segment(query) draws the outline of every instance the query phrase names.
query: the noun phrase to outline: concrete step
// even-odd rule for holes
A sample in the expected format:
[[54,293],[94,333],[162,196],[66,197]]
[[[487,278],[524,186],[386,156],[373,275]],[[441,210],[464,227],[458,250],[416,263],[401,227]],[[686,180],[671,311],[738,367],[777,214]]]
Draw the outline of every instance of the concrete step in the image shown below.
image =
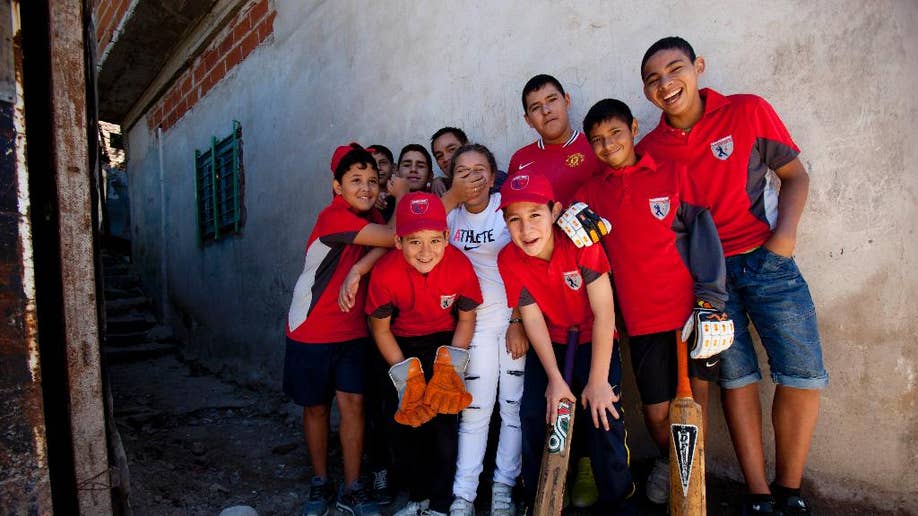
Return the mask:
[[105,304],[106,313],[111,317],[132,311],[147,311],[150,307],[150,300],[144,296],[137,296],[133,297],[129,297],[110,299],[106,299]]
[[104,293],[106,302],[117,299],[131,298],[144,296],[144,291],[138,286],[133,286],[126,288],[121,288],[112,286],[105,284]]
[[107,317],[106,324],[107,335],[120,334],[128,334],[138,332],[145,332],[153,327],[157,322],[156,318],[148,312],[144,313],[133,312],[129,313]]
[[104,284],[106,289],[111,288],[122,289],[139,288],[142,284],[141,277],[135,273],[125,273],[123,274],[111,274],[113,275],[106,274],[104,277]]
[[124,347],[116,346],[104,346],[102,351],[108,363],[139,361],[167,354],[173,353],[177,350],[177,346],[173,343],[145,343],[136,345]]

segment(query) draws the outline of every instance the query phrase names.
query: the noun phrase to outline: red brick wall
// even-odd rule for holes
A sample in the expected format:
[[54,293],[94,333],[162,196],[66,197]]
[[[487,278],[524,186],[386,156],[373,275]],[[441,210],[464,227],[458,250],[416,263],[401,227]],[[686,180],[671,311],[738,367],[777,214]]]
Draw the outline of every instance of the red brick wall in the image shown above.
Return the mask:
[[132,0],[93,0],[93,11],[95,24],[98,55],[101,56],[112,39],[115,30],[121,21]]
[[192,65],[183,71],[160,98],[154,103],[148,112],[148,126],[152,129],[159,126],[165,131],[177,121],[202,98],[227,74],[247,57],[260,44],[273,34],[273,23],[276,15],[272,0],[251,0],[247,5],[243,6],[230,22],[213,38],[207,48],[193,60]]

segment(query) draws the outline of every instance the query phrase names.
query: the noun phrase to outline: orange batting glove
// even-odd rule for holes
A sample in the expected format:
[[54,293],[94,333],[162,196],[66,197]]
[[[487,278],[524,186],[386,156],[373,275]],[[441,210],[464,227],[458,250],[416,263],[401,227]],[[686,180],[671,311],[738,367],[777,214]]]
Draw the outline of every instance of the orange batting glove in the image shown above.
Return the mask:
[[420,361],[415,356],[392,366],[389,371],[389,375],[398,393],[399,405],[394,417],[395,421],[401,424],[414,427],[419,427],[434,417],[436,412],[424,404],[425,380]]
[[467,350],[451,346],[439,346],[434,364],[434,373],[428,385],[424,395],[424,404],[440,414],[457,414],[471,403],[472,397],[466,388],[462,379],[469,360],[469,354]]

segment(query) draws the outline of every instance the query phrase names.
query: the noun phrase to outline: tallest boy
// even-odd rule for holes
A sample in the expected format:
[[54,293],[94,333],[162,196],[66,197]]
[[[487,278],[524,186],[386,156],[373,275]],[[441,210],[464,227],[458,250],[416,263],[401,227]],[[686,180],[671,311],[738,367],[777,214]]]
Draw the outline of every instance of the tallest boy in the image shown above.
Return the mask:
[[[706,65],[685,40],[669,36],[653,44],[644,55],[641,70],[645,96],[664,112],[657,127],[640,142],[637,150],[687,164],[697,203],[709,207],[721,238],[727,267],[728,313],[737,324],[734,345],[721,354],[721,381],[724,411],[749,494],[743,514],[773,513],[776,509],[786,515],[810,513],[800,493],[801,480],[819,410],[820,392],[827,384],[814,306],[807,286],[793,259],[797,227],[806,201],[809,177],[798,157],[799,150],[770,104],[755,95],[722,95],[711,89],[698,89],[697,82]],[[762,416],[757,384],[761,376],[747,325],[750,318],[755,325],[769,358],[772,380],[777,384],[772,409],[776,454],[776,478],[771,486],[767,483],[762,438]],[[769,168],[781,179],[780,197],[768,178]]]

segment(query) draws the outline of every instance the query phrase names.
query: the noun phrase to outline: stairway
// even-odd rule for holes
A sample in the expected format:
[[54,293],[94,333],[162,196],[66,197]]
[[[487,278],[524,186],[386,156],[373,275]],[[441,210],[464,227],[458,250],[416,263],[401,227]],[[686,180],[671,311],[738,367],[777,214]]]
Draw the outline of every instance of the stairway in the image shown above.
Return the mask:
[[159,324],[152,310],[152,304],[143,291],[141,279],[129,257],[110,250],[102,250],[106,321],[103,354],[108,363],[140,360],[175,352],[178,344],[170,329]]

